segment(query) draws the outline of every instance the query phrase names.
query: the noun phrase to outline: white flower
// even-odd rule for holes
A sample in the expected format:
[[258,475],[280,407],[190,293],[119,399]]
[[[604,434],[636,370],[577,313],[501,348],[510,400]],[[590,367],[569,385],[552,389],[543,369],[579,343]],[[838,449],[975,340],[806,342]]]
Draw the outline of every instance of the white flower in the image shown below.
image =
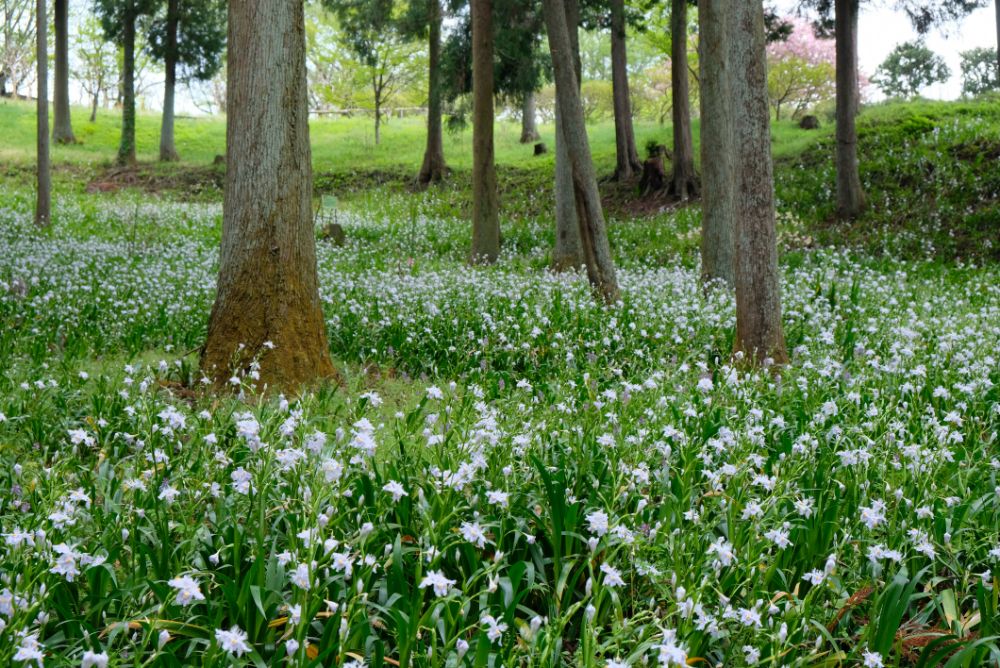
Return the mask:
[[296,586],[304,590],[308,590],[311,586],[309,567],[307,563],[299,563],[296,568],[289,576],[290,581]]
[[824,572],[818,569],[814,569],[808,573],[803,576],[803,580],[804,580],[815,586],[821,584],[825,578]]
[[620,571],[605,563],[601,565],[600,569],[605,575],[603,582],[604,582],[605,586],[612,588],[623,586],[625,583],[621,576]]
[[98,653],[89,650],[84,652],[81,663],[81,668],[107,668],[109,660],[108,654],[104,652]]
[[486,535],[481,525],[477,522],[463,522],[460,527],[460,532],[464,539],[480,548],[485,547],[487,540]]
[[188,575],[172,578],[167,584],[177,590],[175,599],[175,603],[182,606],[205,600],[204,596],[200,590],[198,582]]
[[499,641],[504,633],[508,628],[506,623],[500,622],[490,615],[486,615],[480,620],[486,627],[487,636],[491,642],[495,642]]
[[421,588],[433,587],[433,590],[436,596],[441,597],[447,596],[449,589],[456,584],[456,581],[445,577],[442,571],[430,571],[422,580],[420,584]]
[[605,535],[609,529],[609,518],[606,512],[598,510],[590,513],[586,517],[588,524],[588,528],[590,532],[595,534],[600,537]]
[[883,660],[880,654],[866,649],[863,653],[864,668],[883,668]]
[[37,635],[25,635],[22,639],[13,657],[13,661],[23,662],[25,663],[35,661],[39,667],[43,664],[44,656]]
[[74,549],[64,543],[53,546],[53,551],[60,555],[56,560],[55,565],[50,569],[50,573],[62,575],[70,582],[74,581],[75,576],[81,574],[76,561],[81,557]]
[[658,649],[658,659],[661,667],[665,668],[672,666],[686,667],[687,663],[687,653],[685,648],[677,642],[675,630],[668,630],[664,632],[664,637],[662,643],[655,648]]
[[403,496],[408,496],[408,494],[400,483],[394,480],[391,480],[383,486],[382,490],[390,494],[391,494],[394,502],[399,502]]
[[229,630],[219,629],[215,630],[215,638],[217,643],[221,649],[230,655],[238,657],[252,650],[247,643],[247,634],[238,627],[234,625]]
[[507,508],[509,504],[509,494],[505,492],[493,490],[487,491],[487,501],[491,504],[498,505],[503,508]]

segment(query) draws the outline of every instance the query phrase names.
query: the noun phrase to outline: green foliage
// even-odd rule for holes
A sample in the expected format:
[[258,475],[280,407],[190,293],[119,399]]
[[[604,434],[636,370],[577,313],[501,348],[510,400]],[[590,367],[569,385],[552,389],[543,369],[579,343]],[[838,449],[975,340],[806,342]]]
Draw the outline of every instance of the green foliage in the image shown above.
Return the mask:
[[951,75],[950,69],[942,58],[929,49],[922,41],[912,41],[897,45],[877,69],[872,81],[890,98],[914,98],[925,88],[936,83],[947,81]]
[[[178,81],[192,80],[205,81],[212,78],[220,69],[226,45],[226,4],[224,0],[178,0],[178,37],[177,50],[174,56],[178,66]],[[165,2],[146,24],[147,38],[146,49],[151,56],[162,63],[167,59],[169,47],[167,41],[168,19]]]
[[962,91],[964,95],[975,97],[993,91],[1000,91],[1000,64],[997,57],[997,49],[980,47],[961,52]]

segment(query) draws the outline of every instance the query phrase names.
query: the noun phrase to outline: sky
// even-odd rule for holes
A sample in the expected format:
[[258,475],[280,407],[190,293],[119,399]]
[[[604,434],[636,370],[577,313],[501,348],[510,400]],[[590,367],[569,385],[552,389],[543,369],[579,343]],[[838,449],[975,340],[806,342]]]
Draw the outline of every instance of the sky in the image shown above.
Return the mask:
[[[961,95],[960,52],[976,47],[996,47],[997,40],[995,10],[992,5],[975,11],[959,23],[933,29],[925,38],[927,46],[945,59],[951,71],[951,77],[947,82],[930,87],[923,93],[925,97],[937,99],[955,99]],[[877,1],[863,6],[859,18],[859,68],[870,77],[896,45],[918,37],[909,20],[902,12],[895,11],[888,7],[889,2]],[[797,2],[793,0],[778,0],[775,4],[779,12],[793,13]],[[879,98],[877,88],[873,87],[873,97]]]

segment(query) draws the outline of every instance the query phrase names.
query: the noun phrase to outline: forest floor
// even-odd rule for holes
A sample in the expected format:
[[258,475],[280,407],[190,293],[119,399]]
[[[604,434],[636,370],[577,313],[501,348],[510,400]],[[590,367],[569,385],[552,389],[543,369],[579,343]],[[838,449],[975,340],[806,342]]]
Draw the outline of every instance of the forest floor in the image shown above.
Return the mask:
[[[699,207],[666,207],[634,215],[623,187],[606,184],[612,240],[624,297],[611,309],[596,303],[582,274],[552,274],[551,156],[536,159],[503,129],[499,149],[504,247],[496,267],[468,268],[468,156],[449,138],[454,174],[443,186],[417,191],[410,182],[419,158],[419,126],[393,122],[375,158],[338,146],[333,122],[314,125],[318,221],[335,220],[346,230],[344,245],[318,241],[318,269],[329,344],[344,383],[286,399],[204,390],[196,361],[214,294],[221,216],[218,120],[193,121],[179,148],[189,162],[115,172],[112,121],[103,118],[83,145],[58,148],[53,228],[42,233],[33,228],[28,108],[0,104],[3,168],[0,217],[0,666],[41,654],[47,666],[79,666],[86,652],[108,652],[111,665],[251,665],[484,666],[980,666],[1000,663],[997,566],[1000,561],[1000,269],[997,265],[1000,112],[993,103],[885,105],[861,117],[862,174],[872,206],[853,224],[831,223],[832,162],[829,129],[813,134],[780,124],[775,139],[784,327],[793,361],[778,373],[734,367],[732,294],[699,283]],[[607,124],[593,132],[600,173],[610,172]],[[155,146],[151,117],[142,117],[141,151]],[[641,138],[666,139],[670,128],[643,128]]]

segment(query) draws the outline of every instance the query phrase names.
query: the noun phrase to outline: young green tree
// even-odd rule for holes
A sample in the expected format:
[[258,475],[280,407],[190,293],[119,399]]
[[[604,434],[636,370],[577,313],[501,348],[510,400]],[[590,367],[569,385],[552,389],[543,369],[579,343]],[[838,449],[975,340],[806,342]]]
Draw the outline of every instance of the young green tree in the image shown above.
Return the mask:
[[212,78],[220,67],[226,36],[224,0],[167,0],[164,8],[149,21],[146,50],[156,60],[163,63],[165,73],[163,107],[160,138],[159,157],[161,161],[175,161],[179,159],[174,140],[174,122],[175,92],[177,83],[191,80],[206,81]]
[[121,47],[123,52],[122,77],[122,126],[120,143],[116,160],[119,165],[130,165],[136,162],[136,135],[135,131],[136,109],[136,30],[139,17],[149,14],[155,6],[155,0],[94,0],[94,9],[100,19],[106,37]]
[[945,82],[950,78],[951,72],[943,58],[932,51],[921,40],[905,42],[896,46],[877,69],[872,81],[890,98],[910,98],[918,96],[921,90],[933,84]]
[[99,20],[93,16],[89,16],[77,26],[74,41],[74,52],[76,56],[76,65],[71,74],[81,88],[91,99],[90,123],[95,121],[99,104],[108,104],[118,80],[118,60],[116,50],[113,44],[106,40]]
[[1000,63],[998,63],[996,49],[980,47],[961,52],[961,71],[963,84],[962,89],[965,96],[976,96],[993,91],[1000,90]]
[[53,97],[54,119],[52,132],[54,141],[61,144],[68,144],[75,143],[76,139],[72,129],[69,96],[69,24],[69,0],[54,0],[54,4],[55,64]]
[[304,383],[335,375],[329,353],[318,287],[312,207],[312,174],[309,135],[303,4],[300,0],[229,0],[227,77],[228,81],[227,144],[223,223],[218,288],[201,357],[201,370],[221,387],[236,372],[258,375],[256,385],[295,390]]

